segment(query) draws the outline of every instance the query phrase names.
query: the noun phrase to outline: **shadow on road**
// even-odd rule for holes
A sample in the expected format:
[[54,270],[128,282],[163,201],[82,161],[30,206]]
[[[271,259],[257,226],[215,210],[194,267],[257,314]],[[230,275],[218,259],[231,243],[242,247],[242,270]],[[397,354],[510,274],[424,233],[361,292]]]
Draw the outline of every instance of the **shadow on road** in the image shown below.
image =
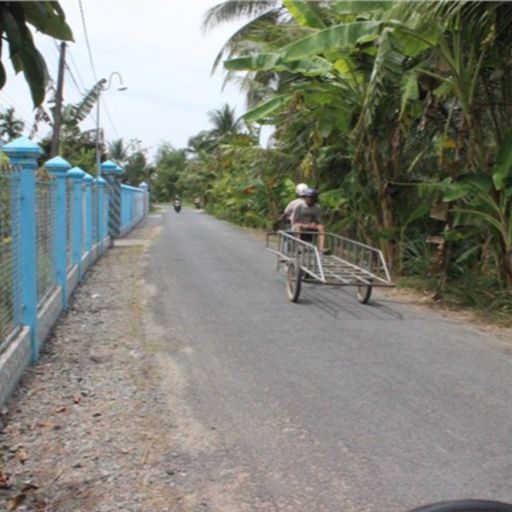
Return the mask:
[[405,320],[403,313],[399,311],[397,305],[390,303],[389,299],[377,297],[365,305],[358,302],[356,297],[355,288],[350,288],[344,289],[340,287],[305,285],[304,284],[299,304],[300,305],[317,308],[332,318],[339,320],[346,320],[348,317],[353,319],[368,320]]

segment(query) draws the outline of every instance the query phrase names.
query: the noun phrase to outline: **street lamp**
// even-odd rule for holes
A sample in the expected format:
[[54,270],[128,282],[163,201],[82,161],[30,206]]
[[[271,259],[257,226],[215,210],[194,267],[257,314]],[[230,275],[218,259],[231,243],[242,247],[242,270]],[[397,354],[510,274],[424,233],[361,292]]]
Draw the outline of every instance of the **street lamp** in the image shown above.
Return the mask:
[[107,83],[107,79],[103,79],[99,81],[99,89],[97,101],[96,128],[96,154],[97,176],[98,178],[101,177],[101,163],[99,147],[100,129],[100,105],[101,93],[105,91],[109,90],[112,84],[112,79],[115,75],[119,78],[120,86],[116,89],[119,91],[125,91],[128,87],[124,86],[122,77],[120,73],[115,71],[110,74],[107,86],[103,85]]

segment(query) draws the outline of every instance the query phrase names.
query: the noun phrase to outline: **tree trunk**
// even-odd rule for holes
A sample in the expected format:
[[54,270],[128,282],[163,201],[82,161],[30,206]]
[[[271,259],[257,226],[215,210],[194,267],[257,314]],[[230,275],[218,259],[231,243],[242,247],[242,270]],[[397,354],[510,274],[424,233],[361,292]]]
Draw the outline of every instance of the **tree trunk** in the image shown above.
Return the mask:
[[[388,234],[392,232],[395,227],[392,200],[388,193],[388,184],[383,165],[379,154],[378,141],[377,137],[370,137],[370,149],[371,169],[377,190],[378,209],[377,216],[378,227]],[[392,270],[394,267],[394,246],[392,241],[385,238],[380,238],[380,246],[386,261]]]
[[500,244],[502,251],[502,258],[501,258],[503,266],[503,270],[507,284],[508,288],[512,288],[512,246],[511,248],[501,236],[500,239]]

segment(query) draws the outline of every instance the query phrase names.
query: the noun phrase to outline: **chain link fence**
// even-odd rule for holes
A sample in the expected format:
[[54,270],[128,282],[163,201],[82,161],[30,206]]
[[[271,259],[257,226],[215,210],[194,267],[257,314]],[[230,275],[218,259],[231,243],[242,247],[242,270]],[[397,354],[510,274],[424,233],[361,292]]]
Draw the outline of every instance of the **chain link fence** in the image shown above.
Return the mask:
[[36,221],[37,267],[37,292],[38,304],[40,305],[44,300],[53,290],[57,286],[55,265],[56,257],[55,251],[56,203],[56,185],[55,180],[49,178],[36,181]]
[[81,217],[82,221],[81,232],[81,257],[86,253],[87,249],[86,237],[87,235],[87,204],[86,187],[85,183],[81,183],[82,199],[82,204],[81,206],[82,210]]
[[105,235],[108,234],[109,225],[110,205],[111,200],[110,199],[110,194],[108,190],[104,186],[103,197],[103,204],[101,205],[102,211],[102,221],[103,225],[102,227],[102,231]]
[[98,219],[98,186],[95,181],[92,185],[91,189],[92,219],[92,238],[93,244],[97,244],[99,240]]
[[1,172],[0,177],[0,353],[6,347],[9,341],[16,333],[21,325],[21,275],[20,260],[21,250],[19,237],[21,202],[19,179],[19,172],[11,167],[10,172]]
[[74,225],[74,185],[73,180],[68,180],[66,186],[66,192],[67,196],[66,201],[66,231],[67,235],[66,246],[66,253],[67,269],[69,270],[73,265],[73,261]]
[[121,233],[125,234],[139,222],[145,216],[145,204],[147,192],[137,188],[124,185],[122,185],[121,190]]
[[[121,213],[121,195],[123,200],[123,222],[118,224],[125,234],[145,216],[146,210],[147,193],[141,189],[125,186],[122,195],[120,183],[116,182],[118,189],[101,185],[97,182],[80,184],[81,198],[77,192],[75,179],[70,177],[66,181],[64,190],[66,203],[58,201],[58,180],[38,170],[35,181],[35,192],[34,217],[35,238],[23,231],[22,225],[25,221],[24,204],[28,213],[33,211],[22,201],[22,186],[27,188],[27,181],[21,181],[21,172],[4,163],[0,170],[0,353],[14,340],[23,324],[33,325],[23,316],[28,307],[23,301],[42,312],[51,295],[60,284],[56,269],[62,265],[64,276],[67,270],[69,280],[75,260],[75,251],[80,252],[82,256],[95,246],[103,251],[107,246],[97,246],[107,239],[114,215]],[[36,272],[34,282],[27,289],[21,267],[22,259],[31,254],[35,257]],[[57,215],[65,217],[65,226],[61,224],[65,235],[57,232]],[[84,264],[79,276],[93,261],[92,255]],[[76,216],[81,209],[81,226],[76,225]],[[61,243],[65,258],[59,258],[61,249],[56,246]],[[81,246],[76,245],[81,234]]]

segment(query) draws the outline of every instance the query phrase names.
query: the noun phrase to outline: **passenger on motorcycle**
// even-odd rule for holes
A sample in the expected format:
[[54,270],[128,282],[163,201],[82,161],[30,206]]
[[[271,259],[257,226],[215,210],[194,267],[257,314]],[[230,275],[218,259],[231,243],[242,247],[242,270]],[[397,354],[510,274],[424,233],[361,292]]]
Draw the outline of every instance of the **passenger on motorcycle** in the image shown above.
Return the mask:
[[325,233],[324,225],[321,221],[321,210],[317,203],[318,199],[318,190],[309,187],[304,194],[304,200],[302,204],[297,205],[294,211],[291,219],[292,227],[292,231],[300,233],[303,232],[318,232],[318,247],[321,253],[327,253],[327,251],[324,247]]
[[281,221],[291,221],[294,212],[297,206],[304,203],[304,194],[309,189],[308,185],[304,183],[301,183],[296,186],[296,193],[298,197],[290,202],[288,204],[279,219]]

